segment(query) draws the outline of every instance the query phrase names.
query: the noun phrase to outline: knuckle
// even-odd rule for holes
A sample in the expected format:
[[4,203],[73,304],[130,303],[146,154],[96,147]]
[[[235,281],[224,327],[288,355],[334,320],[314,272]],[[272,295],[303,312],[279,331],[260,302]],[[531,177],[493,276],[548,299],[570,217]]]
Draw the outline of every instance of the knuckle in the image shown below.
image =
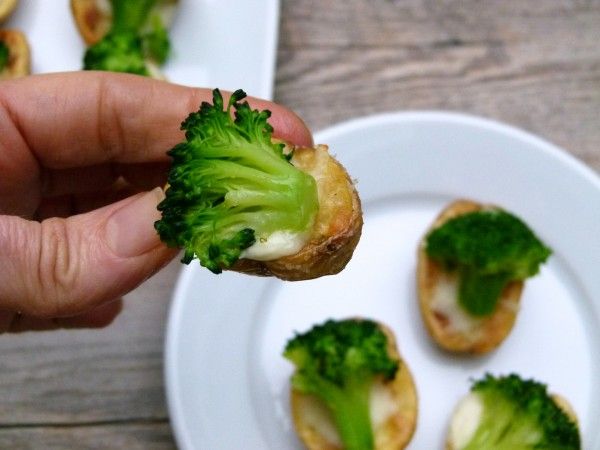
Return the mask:
[[123,152],[125,136],[123,128],[122,118],[120,114],[120,110],[115,104],[115,95],[113,84],[104,76],[100,78],[100,84],[98,88],[97,103],[97,131],[98,141],[101,147],[108,155],[108,160],[115,160],[119,159],[119,155]]
[[40,241],[38,257],[38,272],[37,281],[38,287],[37,292],[42,293],[37,298],[34,305],[36,317],[55,317],[64,313],[69,299],[74,291],[79,270],[78,258],[73,258],[73,249],[77,246],[76,237],[68,232],[66,220],[53,218],[42,221],[40,225]]

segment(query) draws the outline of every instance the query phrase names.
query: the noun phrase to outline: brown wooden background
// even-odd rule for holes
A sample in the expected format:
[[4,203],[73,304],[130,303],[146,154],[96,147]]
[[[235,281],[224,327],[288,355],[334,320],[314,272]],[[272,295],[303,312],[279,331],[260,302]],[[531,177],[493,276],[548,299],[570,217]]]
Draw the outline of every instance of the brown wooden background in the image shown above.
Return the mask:
[[[314,131],[356,116],[392,110],[425,109],[456,110],[496,119],[521,127],[558,144],[600,172],[600,2],[595,0],[463,0],[282,0],[275,99],[298,112]],[[174,449],[163,393],[162,354],[165,318],[179,263],[174,263],[128,296],[125,311],[109,329],[97,331],[72,331],[0,337],[0,449]]]

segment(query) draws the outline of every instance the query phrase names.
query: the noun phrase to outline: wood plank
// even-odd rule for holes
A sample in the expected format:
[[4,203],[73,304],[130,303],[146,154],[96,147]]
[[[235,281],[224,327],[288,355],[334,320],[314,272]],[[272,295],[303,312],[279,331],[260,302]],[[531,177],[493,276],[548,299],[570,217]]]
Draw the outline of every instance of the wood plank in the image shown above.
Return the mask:
[[600,108],[600,55],[597,44],[600,33],[600,3],[538,2],[542,5],[525,11],[522,2],[392,2],[349,2],[347,9],[338,1],[315,2],[284,2],[276,91],[276,99],[294,109],[316,130],[356,116],[392,110],[438,109],[460,111],[504,121],[540,135],[566,149],[600,171],[600,154],[597,150],[600,134],[596,119]]
[[170,428],[167,422],[158,423],[131,423],[97,424],[84,427],[64,427],[58,426],[42,427],[0,428],[0,448],[15,450],[62,450],[66,449],[107,450],[123,449],[132,450],[172,450],[176,448],[170,432]]
[[0,426],[22,423],[78,423],[91,421],[141,419],[163,419],[167,417],[163,389],[162,366],[163,342],[165,319],[174,281],[181,265],[176,260],[163,271],[126,297],[124,312],[111,326],[102,330],[74,330],[13,335],[3,335],[0,340],[0,396],[2,403],[0,410]]

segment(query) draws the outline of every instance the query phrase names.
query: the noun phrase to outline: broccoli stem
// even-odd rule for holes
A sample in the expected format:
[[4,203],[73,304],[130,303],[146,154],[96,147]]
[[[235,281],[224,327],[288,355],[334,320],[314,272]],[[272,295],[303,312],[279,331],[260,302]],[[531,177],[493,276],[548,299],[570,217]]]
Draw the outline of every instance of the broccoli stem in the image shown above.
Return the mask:
[[142,26],[147,18],[150,10],[157,0],[111,0],[112,12],[113,16],[112,23],[112,31],[135,30],[139,30]]
[[370,415],[370,406],[369,402],[371,382],[355,381],[347,384],[344,388],[336,389],[324,398],[327,405],[332,413],[336,427],[340,435],[345,450],[372,450],[374,447],[374,441]]
[[470,267],[463,267],[459,269],[459,291],[458,295],[459,303],[468,313],[474,316],[486,316],[493,313],[503,290],[511,278],[509,274],[504,273],[488,275],[482,275],[476,270]]
[[541,432],[534,425],[529,417],[518,412],[510,402],[494,397],[489,399],[484,396],[483,400],[485,405],[483,415],[475,433],[467,445],[459,450],[479,450],[483,449],[498,450],[526,450],[538,448],[536,444],[541,440]]
[[2,71],[8,63],[9,59],[9,49],[7,45],[2,41],[0,41],[0,71]]

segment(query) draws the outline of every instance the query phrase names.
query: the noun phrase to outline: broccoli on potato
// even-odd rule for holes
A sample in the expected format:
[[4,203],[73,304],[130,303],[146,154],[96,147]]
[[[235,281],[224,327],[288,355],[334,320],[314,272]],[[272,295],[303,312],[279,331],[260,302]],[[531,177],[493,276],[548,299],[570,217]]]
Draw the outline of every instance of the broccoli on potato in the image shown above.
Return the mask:
[[148,76],[152,75],[153,63],[164,64],[170,52],[170,43],[165,25],[160,16],[154,9],[157,4],[157,0],[111,0],[112,12],[112,20],[110,30],[101,40],[88,48],[84,57],[84,70],[99,70],[131,73]]
[[550,256],[551,250],[542,243],[525,223],[514,215],[502,210],[488,210],[482,209],[457,216],[431,231],[426,238],[426,253],[432,259],[441,263],[448,270],[458,272],[459,278],[458,300],[461,306],[473,316],[484,316],[492,313],[503,289],[512,280],[523,280],[538,273],[540,265]]
[[272,128],[267,122],[271,112],[254,110],[243,100],[246,95],[241,89],[233,93],[225,107],[221,92],[217,88],[213,92],[213,104],[203,103],[199,111],[191,114],[182,124],[187,139],[168,152],[173,160],[168,179],[169,186],[165,198],[158,206],[163,218],[154,224],[162,240],[171,246],[185,248],[183,262],[188,263],[197,257],[201,265],[216,273],[232,266],[256,240],[265,239],[276,232],[305,233],[311,230],[319,205],[315,179],[290,164],[290,155],[283,154],[284,144],[272,142]]
[[448,443],[451,450],[531,450],[535,449],[554,450],[577,450],[581,448],[580,438],[577,423],[547,391],[547,386],[534,380],[524,379],[515,374],[497,377],[488,374],[473,384],[471,392],[457,407],[451,424]]
[[293,389],[305,394],[311,394],[322,400],[332,414],[333,419],[345,449],[350,450],[368,450],[374,448],[374,437],[371,420],[370,401],[370,391],[377,380],[389,381],[394,379],[400,365],[399,360],[390,356],[387,337],[376,322],[364,319],[349,319],[345,320],[330,320],[290,339],[285,347],[284,356],[297,367],[291,381]]

